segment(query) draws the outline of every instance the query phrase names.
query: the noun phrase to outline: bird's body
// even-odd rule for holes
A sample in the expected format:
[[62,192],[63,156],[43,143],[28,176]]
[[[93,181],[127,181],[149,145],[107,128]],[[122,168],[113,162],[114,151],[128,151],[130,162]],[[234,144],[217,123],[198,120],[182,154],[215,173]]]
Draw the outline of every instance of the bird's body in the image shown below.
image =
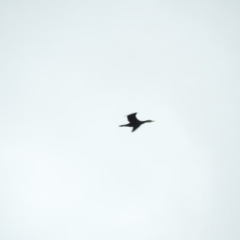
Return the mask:
[[132,127],[132,132],[136,130],[138,128],[143,124],[149,122],[154,122],[151,120],[141,121],[136,118],[136,114],[138,113],[133,113],[127,116],[129,123],[124,125],[120,125],[120,127]]

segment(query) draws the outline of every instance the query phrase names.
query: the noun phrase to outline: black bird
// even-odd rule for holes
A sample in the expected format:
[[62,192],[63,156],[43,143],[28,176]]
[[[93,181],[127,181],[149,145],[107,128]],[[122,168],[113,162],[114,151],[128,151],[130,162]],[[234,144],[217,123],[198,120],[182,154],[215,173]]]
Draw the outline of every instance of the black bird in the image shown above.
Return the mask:
[[141,121],[136,118],[136,114],[138,113],[133,113],[127,116],[129,123],[124,125],[120,125],[119,127],[132,127],[132,129],[133,127],[132,132],[134,131],[143,124],[149,122],[155,122],[151,120]]

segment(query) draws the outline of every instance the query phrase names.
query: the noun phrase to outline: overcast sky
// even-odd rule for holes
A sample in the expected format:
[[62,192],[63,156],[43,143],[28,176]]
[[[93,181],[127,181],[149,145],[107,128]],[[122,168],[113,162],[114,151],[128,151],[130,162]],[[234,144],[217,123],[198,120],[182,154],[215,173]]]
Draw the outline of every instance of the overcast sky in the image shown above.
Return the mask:
[[[5,240],[198,240],[240,240],[240,149],[240,69],[240,4],[239,0],[166,1],[148,0],[144,1],[130,0],[78,0],[28,1],[2,0],[0,4],[0,66],[0,239]],[[120,124],[127,124],[126,115],[137,111],[139,120],[156,120],[141,127],[133,134],[130,128],[118,128]]]

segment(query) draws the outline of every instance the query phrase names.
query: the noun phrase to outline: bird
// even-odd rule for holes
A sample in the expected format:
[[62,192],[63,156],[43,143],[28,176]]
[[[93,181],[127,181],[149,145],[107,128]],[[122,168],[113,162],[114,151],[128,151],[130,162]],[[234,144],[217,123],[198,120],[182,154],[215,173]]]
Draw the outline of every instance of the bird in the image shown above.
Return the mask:
[[153,120],[149,120],[143,121],[138,120],[136,116],[137,114],[138,113],[134,113],[127,115],[127,116],[129,123],[124,125],[120,125],[119,127],[132,127],[132,132],[133,132],[143,124],[145,123],[154,122]]

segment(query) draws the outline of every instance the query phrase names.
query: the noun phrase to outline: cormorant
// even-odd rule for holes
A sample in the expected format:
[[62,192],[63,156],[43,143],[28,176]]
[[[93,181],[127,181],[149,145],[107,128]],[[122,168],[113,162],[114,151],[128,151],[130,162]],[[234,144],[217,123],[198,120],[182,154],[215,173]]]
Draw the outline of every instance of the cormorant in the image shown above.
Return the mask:
[[132,127],[132,129],[133,127],[132,132],[134,131],[143,124],[149,122],[155,122],[151,120],[141,121],[136,118],[136,114],[138,113],[133,113],[127,116],[129,123],[124,125],[120,125],[119,127]]

